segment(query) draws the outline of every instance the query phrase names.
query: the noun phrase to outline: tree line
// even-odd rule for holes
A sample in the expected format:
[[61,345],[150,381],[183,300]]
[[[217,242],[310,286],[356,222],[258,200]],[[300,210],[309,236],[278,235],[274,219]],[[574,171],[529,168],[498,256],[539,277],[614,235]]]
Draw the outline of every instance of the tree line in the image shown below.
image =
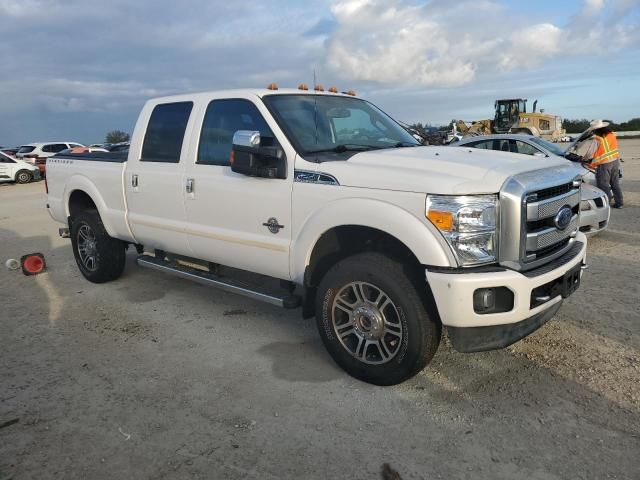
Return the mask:
[[[584,119],[563,119],[563,126],[568,133],[580,133],[586,130],[590,124],[590,120]],[[611,124],[611,128],[615,131],[640,131],[640,118],[634,118],[626,122],[616,123],[610,120],[606,120]]]

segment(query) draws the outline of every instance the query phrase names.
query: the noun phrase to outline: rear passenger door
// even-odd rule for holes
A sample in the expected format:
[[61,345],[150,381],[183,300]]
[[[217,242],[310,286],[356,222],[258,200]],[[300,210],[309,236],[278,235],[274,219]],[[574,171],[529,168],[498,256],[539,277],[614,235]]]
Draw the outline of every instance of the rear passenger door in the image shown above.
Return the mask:
[[251,177],[233,172],[230,167],[230,157],[233,135],[238,130],[260,131],[262,146],[274,146],[280,143],[274,134],[277,125],[270,126],[265,106],[244,98],[214,99],[201,107],[206,111],[198,116],[203,119],[194,134],[193,146],[186,172],[186,180],[192,187],[184,193],[189,243],[194,255],[198,258],[283,279],[289,279],[289,246],[291,238],[291,200],[293,155],[288,156],[288,174],[286,179],[264,178]]
[[[150,113],[146,111],[147,118],[141,118],[136,128],[137,135],[131,147],[124,182],[127,201],[129,225],[136,240],[148,248],[153,248],[186,255],[190,255],[185,229],[184,192],[184,171],[183,150],[187,150],[187,144],[184,140],[189,133],[193,101],[157,104]],[[144,131],[144,135],[139,130]]]

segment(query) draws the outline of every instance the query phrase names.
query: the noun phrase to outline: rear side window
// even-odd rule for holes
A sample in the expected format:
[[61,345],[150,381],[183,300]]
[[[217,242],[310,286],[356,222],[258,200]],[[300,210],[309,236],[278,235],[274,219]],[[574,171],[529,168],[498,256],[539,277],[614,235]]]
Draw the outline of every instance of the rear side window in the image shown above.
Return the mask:
[[179,161],[186,128],[193,105],[193,102],[177,102],[172,103],[157,105],[154,109],[151,115],[145,136],[142,151],[141,161],[173,163],[178,163]]
[[536,154],[536,153],[540,154],[543,152],[541,152],[536,148],[529,144],[518,140],[518,141],[515,142],[517,147],[517,152],[521,154],[532,155]]
[[200,137],[197,164],[203,164],[225,166],[230,166],[229,161],[233,136],[236,131],[243,130],[259,131],[261,135],[261,146],[272,146],[274,141],[273,134],[255,105],[251,101],[240,99],[213,100],[207,107]]
[[73,143],[71,143],[70,145],[69,143],[69,148],[78,148],[78,147],[82,148],[82,145]]
[[44,152],[51,153],[57,153],[68,148],[66,144],[47,144],[42,147],[42,151]]
[[35,146],[21,146],[17,152],[23,154],[32,152],[35,148]]
[[486,141],[475,142],[467,144],[466,146],[469,146],[473,148],[486,149],[492,149],[492,141],[488,141],[484,140]]
[[505,139],[493,140],[493,150],[508,152],[513,152],[517,153],[514,140]]

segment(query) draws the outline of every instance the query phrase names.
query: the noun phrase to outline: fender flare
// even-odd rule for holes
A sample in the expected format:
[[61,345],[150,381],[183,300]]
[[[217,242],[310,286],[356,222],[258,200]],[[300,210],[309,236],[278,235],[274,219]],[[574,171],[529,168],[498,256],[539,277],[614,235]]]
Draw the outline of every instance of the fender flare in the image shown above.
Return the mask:
[[346,199],[342,198],[325,205],[306,219],[291,247],[290,267],[293,282],[303,284],[305,268],[309,265],[312,253],[319,239],[328,231],[336,227],[354,225],[372,228],[382,231],[398,239],[414,254],[421,264],[448,267],[457,265],[451,249],[436,228],[428,220],[422,221],[413,214],[398,206],[380,200],[357,198]]
[[89,196],[96,206],[105,229],[110,236],[115,237],[115,230],[107,213],[108,209],[101,194],[95,185],[85,176],[79,174],[75,174],[66,181],[65,190],[63,195],[63,199],[66,217],[70,217],[70,196],[76,191],[81,191]]

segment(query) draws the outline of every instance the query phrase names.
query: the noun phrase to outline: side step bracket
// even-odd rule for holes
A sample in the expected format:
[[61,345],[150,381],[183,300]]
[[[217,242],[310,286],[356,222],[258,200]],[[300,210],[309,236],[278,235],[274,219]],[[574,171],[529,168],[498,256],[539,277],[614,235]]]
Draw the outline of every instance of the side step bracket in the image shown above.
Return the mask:
[[232,293],[240,295],[287,309],[296,308],[301,304],[300,297],[284,291],[282,295],[263,292],[248,284],[234,279],[226,278],[216,275],[212,273],[182,265],[169,262],[150,255],[141,255],[137,257],[137,264],[140,266],[171,274],[178,277],[194,281],[198,283],[210,286]]

